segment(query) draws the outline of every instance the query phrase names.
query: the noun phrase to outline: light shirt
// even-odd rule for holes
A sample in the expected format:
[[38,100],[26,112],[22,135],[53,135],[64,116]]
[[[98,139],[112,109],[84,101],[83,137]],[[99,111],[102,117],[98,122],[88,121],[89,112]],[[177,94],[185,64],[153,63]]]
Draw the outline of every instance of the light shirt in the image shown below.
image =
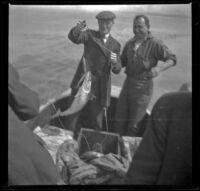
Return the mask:
[[134,47],[133,46],[134,51],[138,51],[137,50],[144,41],[147,40],[147,36],[143,39],[138,40],[140,39],[136,40],[138,39],[136,39]]
[[138,43],[135,43],[134,50],[136,53],[137,50],[140,46],[142,42],[137,42]]

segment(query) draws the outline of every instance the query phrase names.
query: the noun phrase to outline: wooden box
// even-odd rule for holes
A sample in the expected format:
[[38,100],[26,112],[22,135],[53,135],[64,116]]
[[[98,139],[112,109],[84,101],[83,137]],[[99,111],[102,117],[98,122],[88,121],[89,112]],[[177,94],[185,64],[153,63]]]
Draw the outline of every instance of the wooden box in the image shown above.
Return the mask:
[[[88,151],[92,151],[101,152],[104,154],[112,153],[121,155],[120,151],[119,138],[119,134],[102,131],[98,131],[90,129],[82,128],[80,131],[79,137],[78,138],[79,152],[79,156],[85,152]],[[98,151],[97,148],[99,145],[101,149],[100,150],[102,151]]]

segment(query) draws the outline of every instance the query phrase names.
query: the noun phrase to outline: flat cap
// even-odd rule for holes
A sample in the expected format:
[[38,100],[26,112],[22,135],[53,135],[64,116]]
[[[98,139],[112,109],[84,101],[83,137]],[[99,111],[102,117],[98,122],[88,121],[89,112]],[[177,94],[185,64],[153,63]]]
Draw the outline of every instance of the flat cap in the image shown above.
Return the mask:
[[96,18],[100,20],[106,20],[115,19],[116,17],[114,13],[110,11],[104,11],[100,12],[99,14],[97,14]]

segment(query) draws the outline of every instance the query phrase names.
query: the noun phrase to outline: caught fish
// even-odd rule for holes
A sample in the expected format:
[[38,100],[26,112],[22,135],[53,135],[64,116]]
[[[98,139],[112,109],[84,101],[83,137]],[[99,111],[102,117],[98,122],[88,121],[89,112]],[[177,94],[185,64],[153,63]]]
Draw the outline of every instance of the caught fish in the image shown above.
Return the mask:
[[89,71],[87,72],[86,72],[82,78],[84,79],[83,82],[74,98],[74,99],[71,105],[66,111],[62,112],[58,112],[54,117],[59,116],[67,116],[78,112],[83,109],[83,107],[87,104],[88,100],[93,98],[95,96],[92,96],[91,91],[91,87],[92,81],[91,72]]

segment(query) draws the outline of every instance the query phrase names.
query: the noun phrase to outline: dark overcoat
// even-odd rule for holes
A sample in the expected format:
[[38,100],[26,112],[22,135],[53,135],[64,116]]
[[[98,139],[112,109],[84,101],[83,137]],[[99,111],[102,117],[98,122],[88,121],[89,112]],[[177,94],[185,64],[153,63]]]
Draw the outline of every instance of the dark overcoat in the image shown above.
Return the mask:
[[111,77],[110,73],[111,73],[110,51],[116,53],[118,57],[118,61],[116,65],[111,69],[115,73],[119,73],[121,69],[121,65],[119,57],[120,51],[120,45],[118,41],[114,39],[111,35],[108,38],[107,42],[104,44],[103,40],[101,39],[99,31],[91,30],[89,29],[83,32],[75,33],[76,27],[73,27],[70,31],[68,35],[69,39],[74,43],[78,44],[83,43],[84,45],[84,51],[83,55],[73,79],[71,83],[71,87],[73,91],[77,89],[77,85],[81,77],[85,72],[84,68],[83,59],[84,56],[86,63],[86,71],[90,70],[92,74],[92,84],[91,93],[98,98],[97,99],[102,107],[106,107],[110,105],[111,83]]
[[191,92],[183,93],[179,92],[177,93],[172,93],[162,96],[157,102],[153,109],[152,114],[147,123],[147,128],[143,137],[143,139],[138,149],[135,154],[131,165],[130,166],[125,182],[128,184],[142,184],[175,185],[192,185],[192,96]]

